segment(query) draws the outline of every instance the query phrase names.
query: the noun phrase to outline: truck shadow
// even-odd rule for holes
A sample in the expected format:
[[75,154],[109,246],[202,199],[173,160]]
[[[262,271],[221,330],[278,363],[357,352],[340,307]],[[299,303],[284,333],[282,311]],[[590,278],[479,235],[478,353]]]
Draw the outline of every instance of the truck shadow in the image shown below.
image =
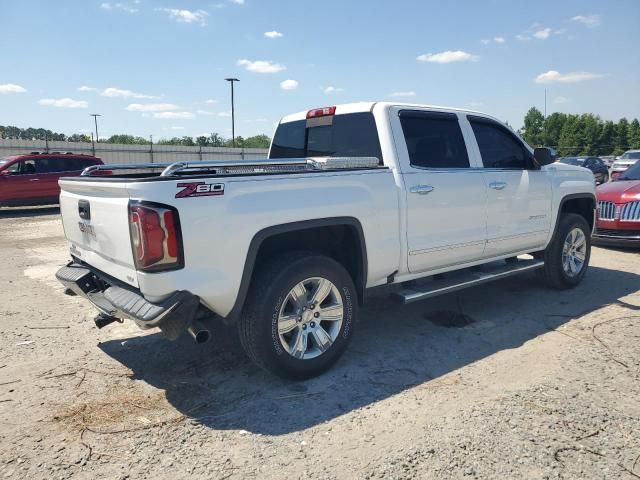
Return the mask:
[[48,205],[50,206],[17,207],[4,207],[0,208],[0,218],[13,218],[30,217],[50,215],[60,215],[60,210],[59,206]]
[[270,435],[280,435],[309,428],[390,397],[412,387],[435,388],[450,385],[455,389],[456,375],[444,376],[502,350],[514,348],[567,322],[609,304],[617,304],[635,314],[640,307],[620,301],[621,297],[640,290],[640,275],[592,266],[584,282],[577,289],[559,292],[542,287],[532,274],[515,277],[458,293],[405,306],[394,305],[386,294],[374,295],[367,307],[361,310],[355,338],[344,356],[332,370],[317,378],[299,384],[280,380],[252,365],[244,356],[234,335],[228,329],[220,328],[210,343],[198,347],[186,336],[175,342],[169,342],[160,334],[109,341],[100,345],[106,353],[133,371],[133,377],[165,391],[167,400],[178,410],[195,421],[214,429],[236,429]]

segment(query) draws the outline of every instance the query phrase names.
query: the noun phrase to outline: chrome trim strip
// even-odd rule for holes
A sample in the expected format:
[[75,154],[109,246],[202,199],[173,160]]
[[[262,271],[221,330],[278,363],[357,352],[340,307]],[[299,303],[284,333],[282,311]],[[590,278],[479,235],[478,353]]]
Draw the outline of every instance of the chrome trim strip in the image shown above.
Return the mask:
[[470,280],[447,286],[430,290],[419,292],[420,291],[406,290],[407,293],[399,292],[397,293],[403,300],[405,304],[447,293],[453,292],[458,290],[507,277],[519,273],[540,268],[544,266],[543,260],[529,260],[526,265],[497,273],[480,273],[477,278]]

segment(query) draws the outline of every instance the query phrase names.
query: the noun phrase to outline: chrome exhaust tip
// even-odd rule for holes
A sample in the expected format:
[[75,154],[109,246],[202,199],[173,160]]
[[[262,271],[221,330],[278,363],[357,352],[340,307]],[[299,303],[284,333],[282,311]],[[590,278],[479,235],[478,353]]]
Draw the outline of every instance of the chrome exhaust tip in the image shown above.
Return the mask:
[[210,331],[199,322],[195,320],[187,329],[188,333],[192,336],[196,344],[200,344],[205,343],[210,339]]

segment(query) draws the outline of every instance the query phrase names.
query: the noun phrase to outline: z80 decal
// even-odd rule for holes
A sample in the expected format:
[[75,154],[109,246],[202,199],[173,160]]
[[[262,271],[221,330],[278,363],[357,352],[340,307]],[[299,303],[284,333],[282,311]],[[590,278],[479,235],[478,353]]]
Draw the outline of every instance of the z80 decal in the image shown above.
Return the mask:
[[175,198],[197,197],[204,196],[215,196],[224,194],[224,183],[209,184],[204,182],[189,182],[187,183],[178,183],[177,187],[183,189],[176,193]]

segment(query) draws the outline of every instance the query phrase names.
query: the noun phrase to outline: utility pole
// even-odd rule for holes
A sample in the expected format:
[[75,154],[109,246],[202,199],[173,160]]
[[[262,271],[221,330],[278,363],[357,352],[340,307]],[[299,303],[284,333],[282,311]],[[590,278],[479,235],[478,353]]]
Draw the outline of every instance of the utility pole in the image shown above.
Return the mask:
[[232,145],[235,149],[235,122],[234,99],[234,82],[239,82],[240,80],[236,78],[225,78],[226,81],[230,82],[231,86],[231,102],[232,124]]
[[95,128],[96,136],[96,142],[100,141],[99,140],[98,131],[97,117],[102,116],[101,114],[93,113],[89,115],[93,117],[94,117]]

